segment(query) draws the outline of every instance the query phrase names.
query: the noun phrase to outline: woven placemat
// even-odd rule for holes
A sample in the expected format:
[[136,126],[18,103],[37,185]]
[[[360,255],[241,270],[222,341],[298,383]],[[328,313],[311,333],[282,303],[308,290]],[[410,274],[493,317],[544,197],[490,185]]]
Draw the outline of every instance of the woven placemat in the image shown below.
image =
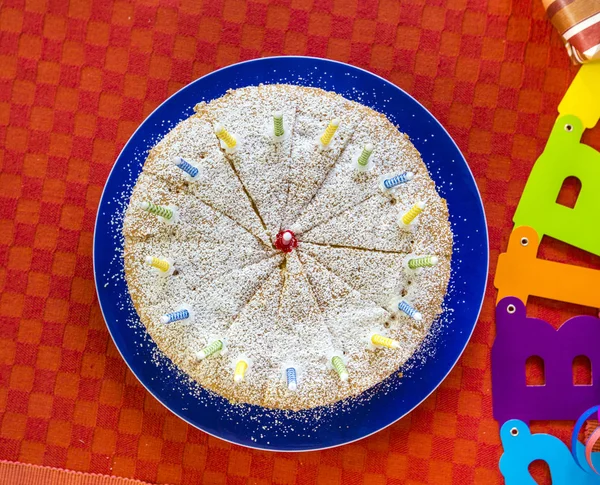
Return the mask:
[[4,461],[0,461],[0,484],[5,485],[150,485],[146,482],[125,478],[78,472],[53,468]]

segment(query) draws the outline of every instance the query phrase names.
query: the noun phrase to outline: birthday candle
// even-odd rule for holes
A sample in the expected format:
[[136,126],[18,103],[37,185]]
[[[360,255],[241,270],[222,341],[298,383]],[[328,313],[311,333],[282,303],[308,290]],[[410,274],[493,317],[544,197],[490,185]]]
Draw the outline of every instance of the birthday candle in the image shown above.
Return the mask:
[[204,347],[201,351],[196,354],[197,360],[202,360],[222,350],[223,348],[223,344],[222,340],[217,340]]
[[148,264],[164,273],[168,272],[171,268],[171,264],[167,261],[163,259],[160,259],[155,257],[147,256],[145,261]]
[[392,349],[398,349],[400,346],[399,342],[393,339],[377,334],[373,334],[371,337],[371,341],[373,345],[380,346]]
[[418,268],[425,267],[432,267],[438,264],[438,257],[429,255],[422,257],[416,258],[412,258],[408,260],[408,267],[413,270]]
[[183,309],[170,313],[164,314],[166,315],[161,316],[161,323],[165,324],[183,320],[190,318],[190,313],[188,309],[183,308]]
[[323,146],[328,146],[330,143],[338,128],[340,123],[339,119],[335,119],[330,122],[322,136],[321,135],[320,141]]
[[389,190],[393,189],[399,185],[407,182],[413,179],[414,175],[412,172],[403,172],[403,173],[393,176],[389,178],[384,178],[382,181],[382,185],[384,189]]
[[413,319],[418,321],[422,319],[422,316],[420,312],[419,312],[409,304],[405,301],[403,300],[398,303],[398,309],[406,314]]
[[218,123],[214,126],[216,136],[226,144],[227,148],[234,148],[237,143],[236,139],[224,128],[222,124]]
[[173,164],[188,174],[192,178],[198,177],[199,169],[195,167],[188,162],[182,158],[177,156],[172,159]]
[[349,376],[345,364],[340,356],[334,355],[331,360],[331,364],[339,376],[341,381],[347,381]]
[[410,225],[416,218],[420,214],[421,214],[425,206],[425,203],[421,201],[422,202],[418,202],[411,207],[411,209],[402,216],[401,221],[406,226]]
[[149,202],[141,202],[139,205],[141,209],[153,214],[161,217],[169,221],[173,218],[174,214],[173,210],[167,207],[159,205]]
[[277,111],[273,113],[274,129],[274,134],[276,137],[280,137],[284,135],[283,115],[281,111]]
[[290,367],[286,369],[286,374],[287,386],[289,390],[294,391],[297,389],[297,372],[295,368],[294,367]]
[[357,160],[357,164],[361,166],[361,167],[365,167],[368,166],[369,160],[370,157],[374,149],[373,145],[369,143],[365,145],[360,155]]
[[234,382],[238,383],[244,380],[245,374],[248,368],[248,364],[245,360],[241,359],[236,363],[235,367],[234,376]]

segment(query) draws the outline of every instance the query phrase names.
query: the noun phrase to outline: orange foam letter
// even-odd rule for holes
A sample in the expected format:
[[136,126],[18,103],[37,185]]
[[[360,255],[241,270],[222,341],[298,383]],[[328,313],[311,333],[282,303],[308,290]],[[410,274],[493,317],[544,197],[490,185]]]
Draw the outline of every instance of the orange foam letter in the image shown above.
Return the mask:
[[497,303],[506,296],[514,296],[518,298],[526,305],[529,296],[535,296],[593,307],[600,308],[600,271],[541,259],[537,258],[539,239],[537,233],[532,227],[521,226],[514,229],[510,237],[507,251],[499,256],[494,284],[498,291]]

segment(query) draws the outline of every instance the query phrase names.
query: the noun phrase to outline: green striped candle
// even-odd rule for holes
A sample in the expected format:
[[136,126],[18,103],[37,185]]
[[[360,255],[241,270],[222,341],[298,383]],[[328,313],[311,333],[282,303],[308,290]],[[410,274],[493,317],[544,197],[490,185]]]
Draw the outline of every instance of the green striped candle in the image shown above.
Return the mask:
[[168,221],[172,220],[174,215],[174,211],[168,207],[155,204],[151,202],[142,202],[139,204],[141,209],[153,214],[161,217]]
[[202,349],[197,355],[197,360],[202,360],[222,350],[223,348],[223,344],[222,340],[216,340]]
[[273,113],[274,129],[274,134],[276,137],[280,137],[284,135],[284,131],[283,116],[282,112],[278,111],[277,111]]
[[374,149],[373,145],[369,143],[365,145],[362,151],[357,160],[357,164],[362,167],[367,167],[369,163],[369,159]]
[[415,258],[408,259],[408,267],[414,270],[418,268],[427,267],[432,267],[438,264],[439,260],[436,256],[429,255],[427,256]]
[[341,381],[347,381],[349,376],[348,372],[342,358],[338,355],[334,355],[331,360],[331,364],[332,366],[339,376]]

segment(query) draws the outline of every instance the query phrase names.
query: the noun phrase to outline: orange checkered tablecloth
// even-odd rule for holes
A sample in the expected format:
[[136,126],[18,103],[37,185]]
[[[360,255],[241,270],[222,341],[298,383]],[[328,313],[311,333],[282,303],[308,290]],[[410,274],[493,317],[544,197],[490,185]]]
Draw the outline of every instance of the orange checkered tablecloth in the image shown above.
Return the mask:
[[[464,356],[440,388],[409,416],[385,430],[360,442],[323,452],[280,454],[249,450],[209,437],[170,414],[134,379],[112,343],[99,310],[93,282],[92,239],[96,209],[105,180],[120,149],[143,119],[164,99],[194,79],[224,65],[259,56],[294,54],[328,57],[363,67],[387,78],[416,97],[445,125],[464,153],[477,179],[487,211],[490,233],[492,274],[499,252],[504,249],[512,226],[511,218],[528,173],[544,145],[556,115],[557,106],[575,71],[538,0],[276,0],[188,0],[124,1],[1,0],[0,15],[0,459],[171,484],[424,484],[502,483],[497,465],[501,452],[497,423],[492,419],[489,357],[494,335],[493,318],[495,290],[488,288],[482,316]],[[568,316],[591,310],[534,299],[528,311],[557,325]],[[560,243],[548,241],[541,249],[547,258],[598,265],[599,260]],[[567,435],[570,425],[542,423],[533,427]]]

